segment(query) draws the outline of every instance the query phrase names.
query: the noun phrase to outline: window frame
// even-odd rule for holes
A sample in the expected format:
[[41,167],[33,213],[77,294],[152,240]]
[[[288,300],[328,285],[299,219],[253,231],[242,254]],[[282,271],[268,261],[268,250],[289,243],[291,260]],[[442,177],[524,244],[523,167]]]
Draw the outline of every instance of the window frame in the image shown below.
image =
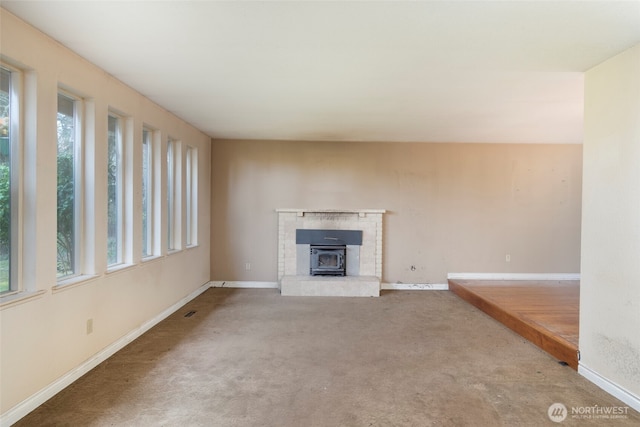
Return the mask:
[[194,247],[198,245],[198,161],[198,152],[197,148],[187,145],[185,150],[186,164],[186,188],[185,192],[186,216],[186,247]]
[[22,70],[0,61],[0,68],[8,72],[10,76],[9,85],[9,121],[8,125],[9,131],[9,201],[10,205],[9,220],[9,238],[8,289],[0,292],[0,297],[5,297],[16,294],[24,290],[22,284],[22,256],[21,258],[23,221],[22,214],[22,187],[23,183],[22,176],[23,153],[22,149],[23,127],[23,86],[24,78]]
[[167,207],[166,211],[167,215],[167,240],[166,249],[169,254],[182,250],[181,241],[181,227],[182,223],[181,212],[181,198],[182,194],[181,187],[181,141],[169,137],[167,141],[166,158],[166,163],[167,171],[166,175]]
[[[109,110],[107,122],[107,270],[124,264],[125,250],[125,170],[125,118],[121,115]],[[113,118],[116,122],[115,134],[116,154],[115,188],[116,216],[116,225],[115,236],[112,236],[109,228],[110,212],[111,208],[109,192],[110,178],[111,155],[110,153],[112,141],[110,136],[111,128],[110,122]],[[116,237],[115,256],[115,260],[110,263],[109,252],[110,241],[112,237]]]
[[[70,274],[60,276],[56,275],[58,285],[63,285],[71,282],[75,282],[77,278],[84,275],[83,238],[84,224],[83,209],[85,201],[84,194],[84,173],[85,169],[84,148],[84,140],[83,136],[84,128],[84,99],[63,88],[58,88],[57,95],[57,111],[56,118],[60,111],[59,99],[61,95],[73,102],[74,142],[73,152],[74,158],[73,172],[74,192],[74,202],[73,213],[74,217],[73,230],[74,234],[73,239],[73,254],[72,258],[73,270]],[[57,137],[57,146],[56,163],[59,156],[59,134]],[[56,179],[59,172],[56,166]],[[56,235],[57,237],[58,227],[56,223]]]
[[156,217],[156,193],[157,189],[156,176],[156,157],[157,146],[156,141],[157,131],[144,125],[142,130],[141,151],[141,197],[142,219],[141,257],[143,261],[158,256],[157,250],[156,239],[157,218]]

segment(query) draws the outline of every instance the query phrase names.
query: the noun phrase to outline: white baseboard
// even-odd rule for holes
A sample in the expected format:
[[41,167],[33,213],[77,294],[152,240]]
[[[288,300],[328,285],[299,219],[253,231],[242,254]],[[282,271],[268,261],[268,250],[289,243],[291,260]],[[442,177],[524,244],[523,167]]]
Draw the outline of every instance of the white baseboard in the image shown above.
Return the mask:
[[279,287],[278,282],[254,281],[210,281],[210,287],[215,287],[236,288],[259,288],[278,289]]
[[446,279],[471,280],[559,280],[580,280],[580,273],[449,273]]
[[448,284],[442,284],[420,283],[415,284],[411,283],[381,283],[381,289],[384,290],[449,290]]
[[137,328],[127,334],[91,357],[86,361],[73,369],[42,389],[9,410],[0,417],[0,426],[7,427],[15,423],[98,365],[107,359],[179,309],[205,291],[210,288],[209,282],[194,291]]
[[632,393],[607,379],[579,362],[578,373],[605,391],[618,399],[640,413],[640,397]]
[[[276,289],[280,287],[277,282],[255,281],[211,281],[209,286],[216,288],[261,288]],[[448,290],[448,284],[432,284],[426,283],[420,284],[398,283],[381,283],[381,290]]]

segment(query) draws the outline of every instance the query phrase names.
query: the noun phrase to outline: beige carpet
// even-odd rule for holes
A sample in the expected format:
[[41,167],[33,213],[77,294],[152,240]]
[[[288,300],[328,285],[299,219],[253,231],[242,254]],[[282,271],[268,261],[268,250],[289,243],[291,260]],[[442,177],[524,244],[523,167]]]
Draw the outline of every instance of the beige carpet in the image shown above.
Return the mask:
[[385,291],[380,298],[281,297],[277,290],[212,288],[17,423],[22,426],[370,426],[445,426],[640,425],[640,414],[629,408],[625,419],[576,419],[570,414],[562,424],[552,423],[547,413],[552,403],[563,403],[567,408],[625,406],[570,369],[448,291]]

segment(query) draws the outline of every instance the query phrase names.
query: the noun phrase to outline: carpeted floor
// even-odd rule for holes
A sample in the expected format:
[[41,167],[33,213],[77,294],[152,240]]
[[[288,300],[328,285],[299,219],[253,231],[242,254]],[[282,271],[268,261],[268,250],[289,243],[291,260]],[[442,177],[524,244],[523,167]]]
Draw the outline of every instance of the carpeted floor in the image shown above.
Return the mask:
[[638,426],[640,415],[629,407],[624,419],[573,418],[572,408],[626,406],[514,333],[448,291],[390,291],[377,298],[282,297],[274,289],[210,289],[20,421],[17,426],[298,426],[528,426],[559,425],[549,420],[548,409],[554,403],[563,403],[570,413],[562,425]]

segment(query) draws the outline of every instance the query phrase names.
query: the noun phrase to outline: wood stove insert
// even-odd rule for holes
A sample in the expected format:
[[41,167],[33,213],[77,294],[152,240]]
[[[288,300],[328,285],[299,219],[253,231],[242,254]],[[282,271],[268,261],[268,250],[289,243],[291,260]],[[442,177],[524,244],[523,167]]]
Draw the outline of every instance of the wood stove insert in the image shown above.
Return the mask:
[[310,275],[314,276],[319,275],[346,276],[346,245],[311,245],[310,250]]
[[347,272],[347,245],[362,245],[362,230],[329,230],[307,229],[296,229],[296,244],[308,244],[310,248],[310,254],[309,275],[314,276],[324,275],[331,276],[346,276]]

